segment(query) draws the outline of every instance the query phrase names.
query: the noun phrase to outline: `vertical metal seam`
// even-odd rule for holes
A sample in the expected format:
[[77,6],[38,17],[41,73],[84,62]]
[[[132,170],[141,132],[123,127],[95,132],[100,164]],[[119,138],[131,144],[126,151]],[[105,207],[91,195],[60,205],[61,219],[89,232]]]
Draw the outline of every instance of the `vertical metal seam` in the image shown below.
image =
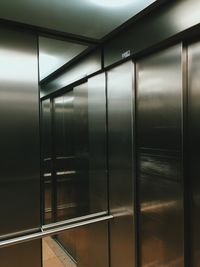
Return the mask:
[[183,96],[182,101],[183,105],[182,118],[182,127],[183,131],[182,138],[182,166],[183,182],[183,186],[184,208],[184,266],[186,267],[190,267],[191,265],[191,248],[190,231],[191,227],[190,222],[190,207],[191,203],[190,194],[190,189],[191,191],[189,180],[188,158],[189,152],[189,148],[188,121],[188,114],[189,116],[188,109],[189,106],[188,99],[189,90],[188,85],[188,56],[187,45],[183,43],[182,46],[182,76]]
[[[38,106],[39,112],[38,110],[39,124],[39,148],[39,164],[40,172],[39,170],[40,176],[40,227],[44,222],[44,188],[43,171],[43,167],[42,158],[43,160],[42,153],[42,106],[41,108],[42,103],[40,100],[40,87],[39,83],[40,79],[40,73],[39,54],[39,34],[37,34],[36,37],[37,54],[38,78]],[[40,240],[40,245],[41,267],[43,266],[43,251],[42,240]]]

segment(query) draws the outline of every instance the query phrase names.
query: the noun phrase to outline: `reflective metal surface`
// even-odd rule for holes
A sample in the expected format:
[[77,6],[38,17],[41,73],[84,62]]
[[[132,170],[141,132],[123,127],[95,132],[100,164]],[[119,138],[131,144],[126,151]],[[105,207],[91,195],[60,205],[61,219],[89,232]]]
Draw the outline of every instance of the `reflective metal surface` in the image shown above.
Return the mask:
[[49,29],[53,29],[57,31],[64,32],[95,38],[101,38],[139,12],[154,2],[156,0],[138,0],[134,1],[130,0],[108,0],[69,0],[65,1],[61,0],[54,1],[54,0],[45,1],[35,0],[18,0],[17,2],[10,0],[1,0],[0,5],[0,18],[11,20],[46,28]]
[[56,153],[53,156],[55,163],[54,168],[54,177],[55,181],[54,186],[55,194],[55,207],[56,211],[55,218],[56,221],[65,220],[76,216],[77,206],[77,198],[78,192],[76,187],[77,183],[75,166],[74,145],[74,97],[73,90],[65,95],[58,97],[53,100],[53,122],[54,146],[53,153]]
[[37,231],[34,233],[22,235],[18,237],[13,237],[6,240],[0,241],[0,248],[3,248],[11,246],[17,245],[35,240],[36,240],[49,236],[55,235],[63,232],[69,230],[84,226],[87,226],[92,224],[99,223],[113,219],[113,216],[111,215],[105,215],[107,216],[103,216],[86,220],[85,220],[78,222],[66,224],[61,226],[57,226],[55,222],[55,227],[47,229],[43,229],[43,227],[38,231]]
[[140,233],[140,258],[141,266],[170,266],[183,267],[183,225],[184,221],[183,214],[183,183],[181,163],[182,155],[181,156],[182,133],[182,67],[181,62],[182,45],[177,45],[139,61],[137,64],[137,123],[138,127],[137,131],[138,141],[138,174],[140,209],[140,219],[139,223]]
[[127,27],[113,38],[110,39],[105,45],[105,66],[108,66],[122,59],[122,54],[129,50],[131,55],[135,55],[160,43],[200,23],[200,0],[180,0],[178,1],[165,1],[168,2],[159,8],[152,11],[151,14],[137,21],[133,24]]
[[[46,100],[42,101],[43,148],[43,164],[44,168],[43,172],[47,176],[42,178],[46,181],[45,190],[45,211],[45,223],[52,221],[58,222],[59,225],[63,225],[63,221],[71,219],[71,221],[81,216],[92,216],[95,212],[102,215],[107,213],[108,208],[107,197],[107,173],[106,150],[106,102],[105,79],[105,74],[101,74],[92,78],[86,83],[77,86],[71,91],[50,100]],[[83,231],[72,229],[64,233],[59,233],[56,238],[74,259],[78,261],[79,249],[79,243],[76,242],[77,236]],[[100,235],[107,237],[107,230],[101,229],[96,233],[97,229],[92,227],[90,231],[88,228],[88,235]],[[86,246],[92,250],[98,249],[98,244],[89,245],[90,237],[87,237],[84,242]],[[85,260],[82,251],[79,261]],[[102,256],[99,264],[107,258]],[[49,208],[51,212],[47,213]],[[51,138],[52,133],[53,141]]]
[[108,202],[107,195],[107,166],[106,159],[107,161],[106,148],[106,92],[105,88],[106,84],[105,77],[105,73],[92,77],[88,82],[88,109],[89,143],[89,168],[90,190],[90,213],[98,212],[103,211],[107,211],[108,207],[107,206]]
[[109,255],[108,244],[108,222],[98,223],[89,225],[84,227],[76,228],[59,235],[59,241],[73,260],[77,263],[78,266],[83,267],[91,267],[95,266],[100,267],[105,266],[103,267],[108,267],[108,259]]
[[37,241],[32,241],[30,242],[9,247],[0,249],[0,266],[5,267],[42,267],[42,263],[41,256],[42,258],[41,245],[41,240],[35,240]]
[[39,62],[40,80],[44,79],[47,76],[71,60],[86,49],[89,46],[74,43],[45,37],[41,36],[39,36]]
[[1,38],[0,45],[0,128],[1,136],[0,143],[1,151],[0,158],[1,162],[0,177],[0,209],[1,213],[0,226],[0,236],[11,233],[36,228],[40,226],[40,180],[39,159],[40,155],[39,150],[39,106],[38,83],[37,46],[37,40],[36,36],[22,32],[18,32],[13,30],[3,29],[1,26],[0,33]]
[[52,80],[45,84],[41,86],[41,97],[45,96],[62,88],[66,87],[66,86],[75,82],[80,79],[82,79],[88,76],[89,75],[101,70],[101,49],[97,49],[82,59],[76,64],[71,66],[64,71],[63,73],[58,76],[57,76]]
[[51,109],[51,103],[49,99],[42,101],[41,106],[41,129],[42,137],[41,135],[42,149],[41,163],[42,171],[43,191],[42,193],[44,194],[43,199],[43,223],[48,223],[52,222],[53,218],[52,212],[53,192],[53,182],[52,163],[53,165],[52,158],[52,127],[51,122],[52,118]]
[[119,267],[123,266],[130,267],[134,266],[135,260],[135,250],[134,213],[134,177],[133,154],[133,74],[133,67],[132,62],[128,62],[113,69],[108,72],[108,82],[107,86],[108,94],[108,129],[109,173],[109,185],[110,207],[110,211],[114,218],[110,225],[110,247],[111,267]]
[[192,211],[190,219],[191,227],[191,235],[192,244],[191,248],[192,256],[192,266],[196,267],[200,266],[200,227],[199,229],[200,221],[200,179],[199,181],[200,167],[199,163],[200,157],[199,153],[200,145],[200,141],[199,136],[200,132],[199,121],[200,107],[199,103],[200,99],[200,46],[200,42],[198,42],[193,44],[188,47],[188,100],[189,108],[188,106],[189,115],[188,113],[189,133],[189,173],[188,178],[191,183],[192,195]]

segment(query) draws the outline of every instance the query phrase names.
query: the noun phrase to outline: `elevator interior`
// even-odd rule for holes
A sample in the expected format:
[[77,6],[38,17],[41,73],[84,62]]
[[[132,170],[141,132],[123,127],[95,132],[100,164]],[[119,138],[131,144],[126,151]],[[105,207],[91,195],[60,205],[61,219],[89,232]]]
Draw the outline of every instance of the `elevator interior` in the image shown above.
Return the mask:
[[[73,266],[84,267],[200,267],[200,233],[199,228],[200,218],[199,149],[200,52],[199,30],[200,16],[198,12],[200,5],[198,0],[182,0],[169,3],[165,1],[147,1],[143,7],[149,6],[140,16],[112,34],[106,34],[128,18],[130,10],[121,8],[119,19],[107,21],[113,9],[107,9],[108,15],[102,25],[107,24],[108,28],[97,29],[96,23],[93,28],[86,23],[81,37],[80,27],[74,26],[69,29],[70,24],[60,24],[56,17],[35,21],[36,17],[20,15],[19,8],[14,14],[0,2],[0,17],[14,20],[16,24],[3,21],[0,30],[0,128],[2,136],[0,140],[2,163],[0,179],[0,267],[50,267],[53,262],[44,260],[46,243],[61,250],[58,258],[67,257]],[[98,22],[100,13],[105,14],[105,9],[96,13],[98,7],[93,14]],[[60,22],[64,19],[63,11],[59,10]],[[49,13],[54,6],[56,13],[59,6],[49,5]],[[22,23],[29,23],[33,28],[26,28]],[[23,10],[28,12],[29,6],[23,6]],[[192,10],[192,16],[188,16],[188,10]],[[34,4],[32,8],[37,10],[38,6]],[[81,15],[79,23],[84,23]],[[67,38],[63,33],[68,30]],[[72,24],[73,19],[68,12]]]

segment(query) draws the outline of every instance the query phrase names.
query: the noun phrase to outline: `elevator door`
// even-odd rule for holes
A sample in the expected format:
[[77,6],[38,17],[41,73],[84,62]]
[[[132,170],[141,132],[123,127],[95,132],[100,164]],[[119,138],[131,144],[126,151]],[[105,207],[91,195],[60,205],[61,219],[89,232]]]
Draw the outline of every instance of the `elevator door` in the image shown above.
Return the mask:
[[161,267],[166,266],[183,267],[183,200],[182,155],[182,71],[181,63],[182,45],[177,45],[143,59],[137,63],[137,134],[138,140],[137,169],[138,171],[137,176],[139,187],[140,215],[139,219],[140,255],[141,266],[148,266]]
[[134,93],[133,86],[134,82],[133,77],[134,71],[132,62],[130,61],[110,70],[107,75],[108,105],[108,139],[109,183],[110,210],[114,217],[114,218],[110,223],[110,249],[111,267],[119,267],[123,266],[127,267],[131,267],[135,266],[135,235],[134,228],[135,224],[134,207],[134,178],[135,180],[134,171],[133,146],[133,109]]

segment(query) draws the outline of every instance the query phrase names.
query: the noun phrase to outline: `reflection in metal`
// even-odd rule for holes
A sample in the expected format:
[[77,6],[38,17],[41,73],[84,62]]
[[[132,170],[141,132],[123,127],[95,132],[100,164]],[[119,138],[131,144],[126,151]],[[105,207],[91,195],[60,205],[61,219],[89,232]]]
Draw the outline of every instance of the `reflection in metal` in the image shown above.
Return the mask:
[[[50,163],[49,159],[53,158],[53,164],[49,166],[54,168],[50,171],[45,171],[43,176],[46,178],[45,184],[49,187],[53,186],[53,190],[48,192],[49,198],[52,194],[52,208],[45,206],[45,212],[53,213],[55,222],[60,222],[82,216],[91,216],[95,213],[100,214],[107,214],[108,205],[107,196],[107,172],[106,149],[106,102],[105,79],[105,74],[101,74],[92,78],[86,83],[77,86],[71,91],[50,100],[46,100],[42,102],[44,125],[44,132],[47,127],[47,118],[50,118],[49,134],[53,128],[53,139],[49,146],[50,155],[44,153],[43,160],[45,164]],[[65,233],[61,233],[56,236],[57,241],[67,250],[71,257],[80,262],[87,261],[89,265],[89,259],[86,259],[84,254],[79,255],[82,250],[79,243],[76,242],[76,236],[83,235],[84,243],[89,249],[90,236],[96,235],[97,230],[95,226],[88,229],[88,238],[85,238],[83,234],[81,230],[74,229]],[[107,224],[98,230],[98,234],[103,238],[106,246],[103,250],[107,248]],[[102,254],[98,264],[103,263],[106,267],[108,254]],[[90,250],[98,250],[99,245],[94,243]]]
[[56,235],[59,233],[64,232],[68,230],[74,229],[79,227],[93,225],[97,224],[98,226],[105,223],[105,226],[107,226],[106,220],[107,221],[108,221],[114,218],[113,217],[112,215],[106,215],[108,216],[104,216],[97,218],[95,218],[79,222],[65,225],[51,229],[43,230],[43,228],[41,228],[39,232],[37,231],[34,232],[30,234],[24,235],[17,237],[10,238],[6,240],[0,241],[0,248],[4,248],[6,247],[13,246],[32,241],[40,239],[44,237]]
[[107,143],[106,136],[106,84],[105,73],[92,77],[88,81],[88,110],[89,144],[89,169],[90,191],[90,213],[100,212],[107,211],[108,207],[107,184],[107,168],[106,141]]
[[126,51],[130,51],[131,55],[134,56],[145,51],[147,49],[152,48],[157,45],[161,43],[165,42],[176,35],[184,32],[195,26],[199,25],[200,21],[200,12],[198,12],[200,8],[200,0],[181,0],[179,1],[168,1],[160,8],[150,13],[152,15],[148,15],[127,27],[114,37],[109,40],[105,45],[104,49],[105,55],[104,61],[106,67],[117,62],[122,59],[122,54]]
[[20,244],[19,244],[15,246],[5,247],[0,249],[0,266],[5,267],[42,267],[41,250],[41,240],[37,240],[26,243]]
[[196,42],[188,47],[188,105],[189,105],[188,109],[189,113],[188,115],[189,137],[189,153],[188,157],[189,163],[189,170],[187,180],[188,178],[191,184],[192,193],[191,200],[192,198],[190,219],[191,231],[191,239],[192,243],[191,247],[192,267],[196,267],[200,266],[200,203],[200,163],[200,153],[199,155],[200,147],[200,128],[199,124],[200,108],[200,71],[200,42]]
[[82,59],[76,64],[68,68],[60,75],[56,78],[43,85],[42,84],[41,93],[41,97],[45,96],[60,89],[65,87],[70,84],[75,82],[80,79],[82,79],[102,69],[101,62],[101,48],[97,49],[93,52]]
[[63,41],[45,37],[39,36],[39,62],[40,80],[44,79],[45,77],[49,75],[68,62],[85,50],[88,46],[74,43],[67,41]]
[[134,218],[134,175],[133,152],[133,72],[133,66],[132,62],[128,62],[108,71],[107,75],[108,105],[108,129],[109,173],[109,180],[110,212],[114,215],[114,219],[110,224],[110,238],[111,266],[114,267],[122,267],[120,266],[132,267],[135,262],[135,249]]
[[0,45],[0,129],[1,135],[0,144],[1,150],[0,159],[1,163],[0,176],[0,209],[1,213],[0,226],[0,233],[1,239],[5,235],[40,227],[40,181],[39,158],[39,112],[38,89],[37,52],[37,36],[23,32],[7,29],[0,27],[0,33],[1,38]]
[[[0,142],[0,159],[1,163],[0,174],[0,238],[5,240],[10,238],[13,235],[22,235],[27,233],[40,226],[40,186],[39,155],[39,113],[38,82],[37,59],[37,36],[20,31],[3,28],[1,24],[0,33],[0,125],[0,131],[1,135]],[[17,246],[0,249],[0,266],[13,267],[19,264],[22,267],[30,267],[41,266],[41,241],[34,241],[27,244],[21,244]]]
[[52,216],[52,200],[53,190],[52,163],[52,140],[51,111],[51,103],[49,99],[42,101],[41,106],[41,122],[42,146],[41,156],[42,160],[41,164],[43,175],[43,206],[44,210],[43,219],[43,223],[48,223],[52,222],[53,217]]
[[139,225],[140,233],[140,258],[141,266],[170,266],[183,267],[183,250],[184,246],[183,225],[184,221],[183,212],[183,182],[181,165],[182,163],[181,149],[182,136],[182,46],[178,45],[141,60],[137,64],[137,123],[138,127],[137,131],[138,141],[138,174],[140,209],[140,221]]

